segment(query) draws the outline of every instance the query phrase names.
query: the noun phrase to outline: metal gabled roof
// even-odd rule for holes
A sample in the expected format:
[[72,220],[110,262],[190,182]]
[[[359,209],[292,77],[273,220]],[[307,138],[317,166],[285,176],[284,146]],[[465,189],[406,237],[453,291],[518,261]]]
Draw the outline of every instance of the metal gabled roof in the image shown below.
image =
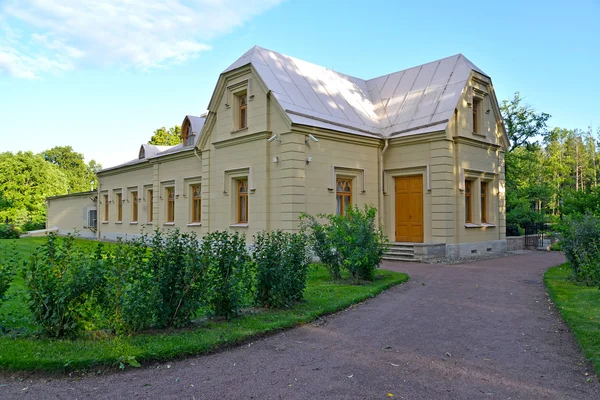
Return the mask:
[[417,130],[421,133],[444,129],[456,106],[472,71],[486,75],[465,57],[460,54],[372,79],[365,80],[340,73],[308,62],[255,46],[228,67],[223,73],[251,64],[287,114],[292,123],[326,128],[351,133],[388,137]]

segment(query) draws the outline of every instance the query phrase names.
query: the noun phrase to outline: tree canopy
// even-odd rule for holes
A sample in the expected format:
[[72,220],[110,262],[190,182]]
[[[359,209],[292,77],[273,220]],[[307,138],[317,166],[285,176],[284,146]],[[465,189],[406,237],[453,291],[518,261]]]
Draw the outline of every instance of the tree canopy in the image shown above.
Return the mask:
[[59,167],[64,173],[68,180],[69,191],[73,193],[87,191],[97,187],[97,179],[95,174],[102,166],[92,159],[87,165],[84,160],[84,157],[81,153],[75,152],[71,146],[57,146],[41,153],[45,160]]
[[178,124],[170,128],[162,127],[155,130],[148,144],[157,145],[173,146],[178,144],[182,142],[181,135],[181,128]]
[[547,124],[550,118],[549,114],[535,111],[533,107],[524,103],[518,91],[512,99],[504,101],[501,108],[508,135],[511,141],[511,147],[505,155],[507,224],[520,224],[558,217],[564,214],[595,210],[600,202],[589,198],[589,196],[600,196],[600,192],[597,188],[598,162],[597,142],[600,135],[600,128],[595,135],[591,127],[585,130],[556,127],[548,131]]
[[66,175],[58,166],[46,161],[42,155],[29,152],[19,152],[15,154],[8,152],[0,153],[0,191],[3,205],[0,209],[0,219],[3,223],[7,218],[18,225],[31,221],[38,223],[45,221],[46,210],[45,203],[46,197],[57,195],[66,194],[68,189],[68,179]]

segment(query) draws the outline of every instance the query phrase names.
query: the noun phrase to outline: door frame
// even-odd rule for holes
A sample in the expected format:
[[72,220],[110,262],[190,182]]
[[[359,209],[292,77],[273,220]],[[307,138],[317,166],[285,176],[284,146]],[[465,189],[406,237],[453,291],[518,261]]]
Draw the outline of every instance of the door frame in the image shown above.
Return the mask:
[[420,195],[421,201],[421,225],[422,233],[420,241],[408,242],[409,243],[421,243],[425,242],[425,202],[426,178],[424,173],[414,172],[407,172],[406,173],[396,174],[392,176],[394,184],[394,188],[393,193],[394,193],[393,200],[391,205],[393,210],[393,235],[391,235],[396,243],[397,239],[397,227],[398,217],[396,213],[397,200],[396,193],[397,179],[407,179],[413,177],[419,177],[421,180],[421,191]]

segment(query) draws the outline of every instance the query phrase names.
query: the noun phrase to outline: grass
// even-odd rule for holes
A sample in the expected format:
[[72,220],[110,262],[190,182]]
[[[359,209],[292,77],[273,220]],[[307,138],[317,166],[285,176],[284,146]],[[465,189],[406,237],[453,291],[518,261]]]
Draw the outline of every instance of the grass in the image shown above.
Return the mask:
[[[311,269],[308,278],[304,301],[289,309],[275,310],[262,310],[256,313],[249,313],[229,321],[208,320],[193,329],[156,333],[144,333],[126,337],[109,337],[93,339],[59,340],[34,337],[30,335],[0,335],[0,368],[11,370],[65,370],[88,369],[98,366],[113,366],[123,362],[131,364],[156,360],[165,360],[209,352],[224,346],[232,345],[279,330],[310,322],[320,316],[338,311],[371,297],[395,285],[403,283],[409,279],[407,275],[378,269],[374,282],[358,285],[331,281],[323,267]],[[24,302],[25,292],[22,281],[17,280],[10,289],[20,294],[0,308],[0,325],[11,328],[21,327],[25,333],[36,329]],[[23,257],[42,243],[44,239],[27,238],[18,240],[18,251]],[[0,247],[6,242],[0,239]]]
[[600,291],[598,287],[588,287],[579,285],[570,279],[573,272],[567,263],[557,267],[550,268],[544,275],[544,281],[552,300],[561,314],[565,322],[569,325],[585,355],[594,365],[596,373],[600,375]]

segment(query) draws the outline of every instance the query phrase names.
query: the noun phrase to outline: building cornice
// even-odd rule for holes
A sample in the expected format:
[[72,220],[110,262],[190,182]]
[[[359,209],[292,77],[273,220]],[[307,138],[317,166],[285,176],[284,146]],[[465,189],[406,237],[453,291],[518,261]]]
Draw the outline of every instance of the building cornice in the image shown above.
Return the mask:
[[217,149],[241,144],[255,141],[260,140],[268,139],[273,133],[269,131],[264,131],[260,132],[231,138],[211,143]]
[[489,149],[492,148],[498,150],[496,149],[501,149],[504,147],[501,145],[492,143],[471,138],[464,137],[460,136],[454,138],[454,142],[458,144],[464,144],[485,149]]
[[333,141],[354,144],[358,144],[373,147],[379,147],[383,142],[383,138],[376,138],[368,137],[347,133],[334,131],[310,126],[293,124],[292,129],[293,133],[310,134],[317,135],[317,137]]
[[409,144],[414,144],[444,140],[446,139],[446,130],[434,132],[428,133],[422,133],[400,137],[389,138],[389,146],[394,147],[401,146]]

